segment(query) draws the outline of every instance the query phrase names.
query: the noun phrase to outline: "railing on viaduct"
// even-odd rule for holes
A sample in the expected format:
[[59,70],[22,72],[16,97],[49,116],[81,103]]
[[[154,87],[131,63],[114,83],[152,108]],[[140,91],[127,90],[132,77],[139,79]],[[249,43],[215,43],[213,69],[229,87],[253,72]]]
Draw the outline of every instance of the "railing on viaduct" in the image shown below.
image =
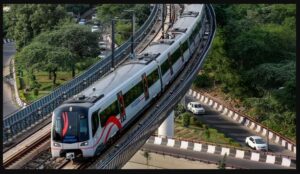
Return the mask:
[[[5,144],[11,138],[21,133],[32,125],[46,118],[49,118],[51,112],[64,101],[70,97],[80,92],[93,83],[102,77],[107,73],[111,71],[111,55],[106,58],[100,61],[93,65],[87,70],[67,83],[53,91],[52,93],[36,101],[24,108],[15,112],[3,119],[3,143]],[[151,12],[148,18],[135,34],[134,39],[134,47],[136,47],[141,40],[149,33],[153,25],[158,14],[159,9],[159,5],[155,5],[151,10]],[[116,65],[120,63],[125,59],[127,54],[130,52],[131,38],[130,38],[115,51],[114,61]]]

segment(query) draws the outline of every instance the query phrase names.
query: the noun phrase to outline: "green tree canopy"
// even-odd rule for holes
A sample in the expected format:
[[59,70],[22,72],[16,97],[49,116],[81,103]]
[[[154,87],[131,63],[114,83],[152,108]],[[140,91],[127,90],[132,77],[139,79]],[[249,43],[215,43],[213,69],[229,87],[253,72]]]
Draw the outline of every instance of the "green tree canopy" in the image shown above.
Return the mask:
[[60,20],[64,19],[67,16],[65,8],[61,5],[43,4],[11,4],[11,10],[8,15],[8,20],[7,24],[8,28],[8,35],[16,41],[17,50],[30,42],[32,38],[36,36],[43,31],[52,30],[54,26],[58,24]]

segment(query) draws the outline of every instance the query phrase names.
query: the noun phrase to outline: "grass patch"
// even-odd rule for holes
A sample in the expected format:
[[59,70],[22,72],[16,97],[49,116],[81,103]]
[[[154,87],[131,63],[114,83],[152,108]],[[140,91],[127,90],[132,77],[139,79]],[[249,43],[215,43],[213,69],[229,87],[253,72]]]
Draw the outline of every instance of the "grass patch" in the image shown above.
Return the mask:
[[218,130],[213,128],[210,128],[206,125],[202,123],[197,122],[197,121],[191,123],[188,127],[184,127],[182,124],[182,119],[177,118],[176,116],[175,123],[175,135],[173,135],[177,138],[192,139],[196,141],[205,141],[213,143],[228,145],[236,147],[241,147],[239,143],[234,141],[234,140],[225,136],[224,133],[218,132]]
[[[39,89],[38,95],[34,95],[34,93],[33,89],[28,89],[25,93],[24,89],[20,90],[19,91],[20,98],[27,103],[31,103],[49,94],[56,88],[59,86],[64,84],[73,79],[72,77],[72,73],[70,71],[64,72],[66,71],[58,71],[57,74],[56,83],[57,84],[53,85],[53,76],[52,79],[49,79],[49,75],[48,72],[44,71],[37,71],[39,72],[34,72],[35,78],[36,76],[36,81],[41,85]],[[23,80],[25,85],[23,86],[27,87],[31,87],[30,86],[28,78],[28,74],[27,71],[23,71]],[[20,84],[20,83],[18,79],[17,80],[17,86],[19,90]]]

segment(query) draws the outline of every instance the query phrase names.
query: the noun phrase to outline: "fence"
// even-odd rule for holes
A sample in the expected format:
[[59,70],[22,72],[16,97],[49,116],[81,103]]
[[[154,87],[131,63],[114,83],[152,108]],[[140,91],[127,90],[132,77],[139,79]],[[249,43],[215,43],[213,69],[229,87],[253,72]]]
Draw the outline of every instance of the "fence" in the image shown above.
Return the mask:
[[[3,141],[4,143],[16,135],[21,133],[33,124],[48,117],[51,112],[64,101],[70,97],[78,93],[83,90],[97,80],[101,78],[105,74],[111,70],[111,55],[106,58],[100,61],[93,65],[87,70],[84,73],[79,75],[64,85],[56,89],[50,94],[40,99],[29,105],[25,108],[21,109],[6,117],[3,121]],[[150,14],[148,18],[135,34],[134,39],[134,47],[138,46],[136,43],[141,41],[150,30],[155,21],[158,11],[158,5],[155,5],[152,9]],[[125,55],[130,52],[131,37],[126,42],[115,51],[115,57],[114,55],[116,65],[120,63],[125,59]]]

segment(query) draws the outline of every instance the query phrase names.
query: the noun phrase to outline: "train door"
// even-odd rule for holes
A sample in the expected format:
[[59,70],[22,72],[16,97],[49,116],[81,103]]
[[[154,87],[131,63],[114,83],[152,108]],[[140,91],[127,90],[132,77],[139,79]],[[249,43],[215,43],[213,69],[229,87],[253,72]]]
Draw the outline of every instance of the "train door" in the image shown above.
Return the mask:
[[[171,59],[172,59],[171,54],[172,53],[168,53],[168,60],[170,68],[171,75],[173,75],[173,67]],[[174,63],[175,63],[175,62],[174,61]]]
[[149,98],[149,94],[148,83],[146,74],[145,72],[142,76],[143,86],[145,99],[146,100],[150,99]]
[[121,90],[118,94],[117,92],[118,105],[120,113],[120,117],[121,121],[122,122],[126,120],[126,112],[125,108],[124,99],[122,93],[122,92]]

